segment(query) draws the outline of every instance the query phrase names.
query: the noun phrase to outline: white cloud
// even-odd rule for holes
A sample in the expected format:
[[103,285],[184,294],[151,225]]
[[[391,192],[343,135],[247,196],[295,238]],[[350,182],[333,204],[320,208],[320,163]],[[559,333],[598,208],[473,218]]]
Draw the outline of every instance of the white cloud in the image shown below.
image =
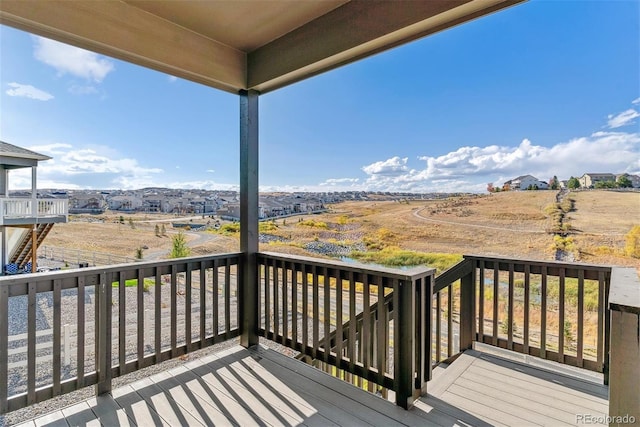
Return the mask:
[[401,158],[396,156],[389,159],[383,161],[379,161],[362,167],[362,169],[366,174],[371,175],[381,175],[386,176],[399,175],[407,171],[409,169],[406,165],[408,158]]
[[322,186],[334,186],[348,184],[355,184],[359,182],[359,178],[339,178],[335,179],[328,179],[318,185]]
[[68,74],[98,83],[102,82],[107,75],[114,69],[114,63],[102,56],[89,51],[71,46],[41,37],[35,37],[34,55],[36,59],[56,69],[60,75]]
[[640,104],[640,97],[636,98],[636,99],[632,101],[632,104]]
[[178,79],[177,77],[173,76],[168,76],[168,79],[170,83],[173,83],[177,81]]
[[215,170],[211,169],[207,169],[206,172],[209,173],[215,173]]
[[[133,189],[147,186],[158,185],[158,175],[164,173],[162,169],[142,166],[136,159],[116,156],[109,147],[78,148],[66,143],[53,143],[28,147],[31,150],[45,154],[54,155],[53,159],[42,162],[38,165],[38,188],[112,188]],[[27,169],[11,171],[10,184],[11,188],[29,188],[31,184],[31,171]]]
[[25,85],[13,82],[7,85],[12,88],[5,91],[8,96],[23,97],[43,101],[47,101],[54,98],[54,96],[42,90],[38,89],[33,86],[29,85]]
[[579,176],[587,172],[640,173],[640,133],[610,132],[598,132],[586,137],[577,138],[549,147],[537,146],[526,138],[518,146],[466,146],[440,156],[421,156],[417,159],[425,163],[423,167],[413,169],[409,167],[407,158],[396,157],[371,164],[362,168],[367,176],[365,180],[358,182],[348,179],[339,178],[326,180],[317,187],[325,192],[329,184],[332,191],[355,190],[382,191],[441,192],[467,191],[472,192],[484,192],[488,182],[501,183],[522,174],[531,174],[544,181],[555,175],[562,179],[567,179],[571,176]]
[[629,109],[616,115],[609,115],[608,118],[607,127],[612,129],[617,128],[628,125],[633,124],[635,119],[640,116],[639,112],[633,109]]

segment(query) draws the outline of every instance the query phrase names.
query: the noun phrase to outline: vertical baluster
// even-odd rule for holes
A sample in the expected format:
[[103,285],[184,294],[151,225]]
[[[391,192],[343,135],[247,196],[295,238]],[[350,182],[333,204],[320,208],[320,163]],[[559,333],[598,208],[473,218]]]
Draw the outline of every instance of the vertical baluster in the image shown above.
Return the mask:
[[362,350],[362,359],[365,371],[368,371],[371,365],[370,356],[371,349],[370,334],[371,323],[370,298],[370,278],[368,274],[362,273],[363,281],[363,315],[362,330],[360,338],[360,342]]
[[279,269],[277,260],[273,260],[273,295],[274,317],[273,321],[274,325],[274,341],[278,341],[280,329],[279,330],[280,324],[279,299],[279,286],[280,288],[279,280],[279,276],[278,271]]
[[583,349],[584,327],[584,270],[579,268],[578,275],[578,290],[577,323],[577,367],[583,367]]
[[0,413],[6,413],[8,408],[8,402],[7,404],[8,394],[8,335],[9,331],[8,326],[8,312],[9,284],[2,284],[0,287]]
[[312,356],[314,359],[317,358],[317,352],[319,344],[319,280],[318,276],[317,267],[312,265],[312,271],[313,287],[312,291],[313,299],[312,303],[313,307],[312,323],[313,329],[313,338],[312,336],[313,343]]
[[52,355],[53,373],[53,395],[56,396],[61,393],[61,280],[58,279],[53,281],[53,351]]
[[541,283],[540,294],[541,302],[540,335],[540,357],[546,360],[546,334],[547,326],[546,328],[547,316],[547,267],[542,265],[541,270]]
[[[441,343],[442,339],[441,332],[441,297],[442,291],[440,291],[435,295],[436,301],[436,357],[435,361],[440,363],[442,352],[441,347],[442,347]],[[394,314],[397,309],[394,301]],[[396,332],[394,329],[394,341],[396,338]],[[395,286],[394,291],[395,293]]]
[[330,280],[329,273],[327,267],[323,267],[323,279],[324,289],[323,293],[324,299],[323,305],[324,311],[324,345],[324,356],[323,358],[324,362],[328,364],[329,359],[329,355],[331,351],[331,304],[331,299]]
[[191,263],[186,263],[185,268],[185,339],[186,351],[188,352],[192,351],[192,291],[192,267]]
[[142,269],[138,269],[137,274],[137,366],[139,370],[144,366],[145,331],[144,318],[144,278]]
[[604,309],[604,335],[603,342],[604,340],[603,368],[604,384],[607,385],[609,384],[609,368],[610,336],[610,325],[611,319],[609,307],[609,298],[610,286],[611,270],[605,275],[604,295],[605,301],[603,305]]
[[289,329],[288,320],[289,316],[288,299],[288,267],[287,262],[283,261],[282,264],[282,329],[282,339],[281,343],[286,346],[288,335]]
[[119,299],[118,304],[118,340],[119,370],[119,375],[121,376],[127,373],[126,368],[126,328],[127,324],[126,313],[127,306],[126,301],[126,290],[125,277],[122,271],[119,273],[118,290]]
[[453,302],[454,297],[453,285],[449,284],[447,288],[447,343],[447,357],[451,357],[453,354]]
[[155,363],[160,363],[161,359],[161,344],[162,320],[161,312],[162,304],[161,295],[162,291],[161,289],[162,283],[161,272],[159,266],[154,269],[155,282],[154,295],[154,325],[155,323],[154,331]]
[[523,336],[523,350],[525,354],[529,354],[529,334],[530,312],[530,265],[526,264],[524,267],[524,316],[523,329],[524,327]]
[[84,386],[85,338],[85,276],[80,276],[77,280],[77,338],[76,336],[77,343],[76,347],[77,355],[77,387],[80,388]]
[[604,271],[598,271],[598,303],[597,338],[597,362],[600,367],[604,368],[604,327],[606,310],[605,309],[605,275]]
[[[231,315],[230,310],[231,302],[231,263],[229,258],[225,258],[225,288],[224,292],[225,298],[225,332],[228,339],[231,328],[231,321],[230,323]],[[238,276],[236,275],[236,281]]]
[[342,271],[337,269],[336,276],[336,322],[335,345],[335,350],[337,361],[336,365],[341,367],[341,362],[343,358],[343,343],[344,339],[343,322],[343,294]]
[[213,260],[212,277],[212,298],[213,302],[212,307],[212,323],[214,341],[219,334],[219,316],[220,312],[219,289],[219,262],[218,258]]
[[478,336],[476,339],[484,344],[484,302],[485,298],[484,294],[485,288],[485,280],[484,261],[479,261],[479,287],[478,314],[479,318],[478,323]]
[[498,347],[498,325],[499,291],[499,263],[496,261],[494,261],[494,267],[493,290],[493,332],[492,330],[493,338],[493,345]]
[[560,267],[559,278],[559,310],[558,333],[558,363],[565,363],[564,358],[564,331],[565,309],[565,269]]
[[386,370],[386,364],[388,357],[388,352],[385,322],[386,320],[386,309],[383,282],[382,276],[376,276],[374,283],[377,287],[377,308],[376,312],[377,318],[376,330],[377,334],[376,339],[377,343],[376,354],[376,367],[378,371],[378,382],[381,383],[384,378],[384,374]]
[[514,264],[509,262],[508,291],[508,307],[507,322],[508,320],[507,329],[508,333],[507,340],[507,347],[509,350],[513,350],[513,338],[514,310],[514,287]]
[[349,271],[348,275],[349,285],[349,316],[347,349],[347,353],[349,360],[349,368],[352,373],[355,368],[356,350],[355,346],[356,338],[356,288],[353,271]]
[[206,266],[204,261],[201,261],[199,271],[199,282],[200,290],[199,299],[200,305],[199,312],[200,310],[199,319],[199,332],[200,348],[203,348],[205,345],[206,331],[205,319],[206,321]]
[[303,352],[306,353],[309,342],[308,331],[309,310],[308,303],[309,305],[308,296],[308,278],[307,267],[305,264],[301,264],[302,282],[302,346]]
[[27,329],[28,344],[27,355],[27,404],[30,405],[35,403],[35,374],[36,352],[36,282],[28,282],[28,303],[27,308],[28,312]]
[[171,268],[171,308],[170,323],[171,321],[170,330],[171,352],[171,357],[173,358],[177,357],[177,265],[172,263]]
[[299,290],[298,281],[298,273],[297,264],[294,262],[291,263],[292,297],[291,303],[292,309],[292,347],[295,349],[299,349],[298,342],[299,344],[298,333],[298,294]]

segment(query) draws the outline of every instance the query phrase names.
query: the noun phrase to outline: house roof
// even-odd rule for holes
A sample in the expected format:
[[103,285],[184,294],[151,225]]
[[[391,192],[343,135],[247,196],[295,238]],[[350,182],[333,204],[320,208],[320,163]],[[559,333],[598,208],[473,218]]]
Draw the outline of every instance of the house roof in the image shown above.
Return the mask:
[[42,161],[51,159],[51,157],[41,154],[35,152],[6,142],[0,141],[0,156],[5,157],[9,157],[19,159],[24,159]]
[[66,0],[1,0],[0,5],[0,23],[230,92],[252,89],[265,93],[309,77],[519,3],[525,0],[417,0],[413,1],[317,0],[294,1],[286,0],[201,1],[197,0],[120,0],[116,1]]

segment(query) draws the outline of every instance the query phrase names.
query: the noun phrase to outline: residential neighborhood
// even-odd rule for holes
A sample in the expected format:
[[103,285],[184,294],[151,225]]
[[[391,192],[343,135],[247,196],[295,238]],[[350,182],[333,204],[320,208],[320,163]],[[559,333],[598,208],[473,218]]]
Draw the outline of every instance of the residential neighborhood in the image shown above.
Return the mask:
[[[211,190],[185,190],[153,187],[135,190],[39,190],[40,195],[45,198],[58,198],[69,199],[69,214],[101,214],[108,210],[125,213],[160,213],[182,215],[216,215],[227,220],[239,220],[240,214],[239,194],[235,191]],[[452,195],[448,193],[421,194],[398,192],[375,192],[351,191],[349,192],[328,192],[262,193],[259,198],[259,218],[263,219],[310,213],[324,212],[328,204],[352,200],[407,200],[443,198]],[[19,195],[17,191],[13,195]]]
[[[624,173],[619,174],[611,173],[585,173],[579,177],[572,177],[567,180],[560,180],[556,183],[543,181],[529,174],[520,176],[504,182],[500,191],[536,190],[557,189],[567,188],[574,189],[580,188],[584,189],[605,188],[640,188],[640,175]],[[557,177],[553,177],[550,181],[557,180]],[[489,188],[494,188],[491,183]]]

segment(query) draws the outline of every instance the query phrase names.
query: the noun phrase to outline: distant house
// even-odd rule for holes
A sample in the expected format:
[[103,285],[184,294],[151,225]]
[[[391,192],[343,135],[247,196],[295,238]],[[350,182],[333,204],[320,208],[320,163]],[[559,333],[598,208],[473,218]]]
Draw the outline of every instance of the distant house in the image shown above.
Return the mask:
[[607,182],[605,181],[616,182],[616,176],[612,173],[585,173],[582,177],[578,178],[581,188],[594,188],[597,182],[602,182]]
[[81,193],[72,195],[69,199],[69,213],[75,214],[84,213],[104,213],[106,206],[106,202],[103,195],[99,193],[89,194],[83,194]]
[[505,182],[503,188],[507,188],[511,190],[544,189],[548,189],[548,183],[544,181],[541,181],[531,175],[524,175]]
[[635,175],[625,173],[621,174],[616,174],[615,178],[617,182],[621,177],[626,177],[630,181],[633,188],[640,188],[640,177],[639,175]]
[[109,199],[108,203],[111,210],[126,211],[132,211],[139,210],[142,206],[142,199],[136,196],[122,195],[114,196]]

